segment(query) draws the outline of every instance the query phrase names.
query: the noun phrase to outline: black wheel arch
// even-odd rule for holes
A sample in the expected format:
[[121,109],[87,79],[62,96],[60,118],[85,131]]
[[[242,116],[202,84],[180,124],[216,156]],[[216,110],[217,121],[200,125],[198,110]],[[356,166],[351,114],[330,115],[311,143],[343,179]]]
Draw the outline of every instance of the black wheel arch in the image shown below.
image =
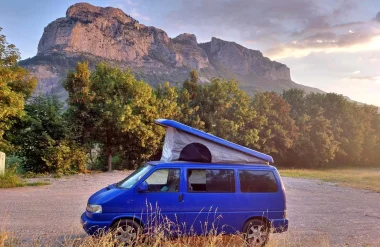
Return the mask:
[[268,229],[271,229],[272,228],[272,224],[271,223],[266,217],[262,216],[254,216],[250,218],[245,221],[242,227],[242,232],[244,229],[244,228],[249,221],[254,220],[260,220],[265,223]]
[[123,220],[131,220],[135,222],[141,227],[143,227],[143,224],[139,218],[133,217],[119,217],[121,218],[114,219],[111,223],[109,228],[111,229],[113,227],[119,222]]

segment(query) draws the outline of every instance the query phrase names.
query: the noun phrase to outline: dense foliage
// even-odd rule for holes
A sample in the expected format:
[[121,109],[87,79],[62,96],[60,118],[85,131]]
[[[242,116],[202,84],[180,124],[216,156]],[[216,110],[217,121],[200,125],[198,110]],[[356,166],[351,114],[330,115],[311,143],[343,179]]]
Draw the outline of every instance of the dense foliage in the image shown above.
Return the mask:
[[200,83],[196,72],[192,71],[188,80],[178,86],[171,86],[167,83],[154,89],[146,82],[136,80],[132,73],[100,62],[91,72],[87,62],[78,63],[75,70],[68,73],[63,83],[69,95],[65,106],[54,97],[42,96],[35,96],[25,104],[27,98],[31,96],[37,82],[28,71],[18,66],[19,53],[15,47],[7,43],[4,35],[0,35],[0,150],[11,151],[22,158],[24,171],[66,173],[83,171],[90,160],[100,162],[100,168],[111,170],[113,164],[117,163],[117,168],[134,168],[146,160],[159,158],[165,129],[154,124],[154,120],[160,118],[171,118],[239,144],[273,155],[277,165],[293,167],[370,166],[380,166],[380,115],[378,107],[359,104],[348,100],[341,95],[331,93],[323,94],[306,94],[301,90],[293,89],[286,91],[281,95],[271,92],[257,93],[252,97],[239,88],[238,81],[215,78],[208,83]]
[[257,93],[251,98],[243,91],[238,88],[237,82],[214,79],[208,84],[198,84],[196,73],[192,72],[191,79],[184,82],[183,86],[179,88],[178,103],[180,107],[181,114],[178,120],[239,144],[273,155],[277,165],[292,167],[320,167],[343,166],[379,166],[380,152],[380,115],[378,107],[360,104],[347,100],[344,96],[331,93],[306,95],[302,90],[294,89],[286,91],[281,95],[271,92]]
[[89,72],[88,63],[78,63],[76,71],[69,73],[64,85],[69,94],[68,102],[69,106],[68,114],[75,124],[73,131],[82,144],[92,147],[92,144],[100,144],[108,158],[108,170],[112,170],[112,158],[114,154],[122,155],[127,162],[128,167],[138,164],[155,154],[160,145],[164,129],[154,124],[154,120],[158,118],[169,118],[177,113],[176,95],[175,90],[167,84],[155,90],[145,82],[136,80],[130,72],[115,68],[103,63],[98,64],[93,72]]
[[9,142],[3,138],[5,132],[11,128],[15,121],[24,115],[24,105],[26,100],[32,93],[37,84],[37,79],[31,75],[28,71],[18,66],[17,62],[20,58],[20,55],[16,47],[12,44],[8,44],[5,36],[0,33],[0,150],[10,150],[11,146]]
[[37,96],[25,105],[25,109],[26,115],[14,124],[14,126],[7,132],[6,137],[11,143],[18,147],[16,154],[24,158],[23,166],[23,170],[37,173],[46,172],[63,173],[67,174],[76,171],[84,171],[87,160],[87,156],[80,146],[75,143],[72,139],[68,123],[64,117],[62,104],[54,97]]

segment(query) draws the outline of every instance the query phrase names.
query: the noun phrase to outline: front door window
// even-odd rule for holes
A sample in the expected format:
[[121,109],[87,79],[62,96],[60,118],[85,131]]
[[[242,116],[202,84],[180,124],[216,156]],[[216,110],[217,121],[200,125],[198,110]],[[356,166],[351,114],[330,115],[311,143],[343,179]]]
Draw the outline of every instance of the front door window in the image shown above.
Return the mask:
[[180,169],[159,169],[152,173],[145,181],[148,185],[148,191],[151,192],[177,192],[179,191],[180,183]]

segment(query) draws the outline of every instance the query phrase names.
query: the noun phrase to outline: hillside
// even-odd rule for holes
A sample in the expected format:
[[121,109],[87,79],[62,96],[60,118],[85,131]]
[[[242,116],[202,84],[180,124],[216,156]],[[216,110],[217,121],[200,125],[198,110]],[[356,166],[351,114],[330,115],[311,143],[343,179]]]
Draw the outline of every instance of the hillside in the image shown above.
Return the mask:
[[58,95],[62,99],[66,98],[67,94],[60,84],[68,70],[72,70],[78,61],[87,60],[91,66],[101,61],[107,61],[115,65],[125,68],[130,68],[137,78],[144,80],[155,86],[159,83],[167,81],[173,84],[181,82],[187,78],[190,71],[196,68],[202,81],[206,82],[214,77],[234,78],[240,82],[241,88],[251,94],[262,91],[272,91],[279,92],[291,88],[299,88],[309,92],[323,92],[320,90],[298,84],[291,80],[290,71],[286,65],[273,61],[266,57],[259,51],[248,49],[236,43],[214,38],[209,42],[199,44],[195,35],[191,34],[182,34],[174,38],[170,38],[165,31],[154,27],[143,25],[119,9],[110,7],[104,8],[95,6],[85,3],[78,3],[68,9],[65,17],[56,19],[46,27],[38,46],[38,51],[35,57],[21,61],[21,65],[31,70],[39,79],[38,92]]

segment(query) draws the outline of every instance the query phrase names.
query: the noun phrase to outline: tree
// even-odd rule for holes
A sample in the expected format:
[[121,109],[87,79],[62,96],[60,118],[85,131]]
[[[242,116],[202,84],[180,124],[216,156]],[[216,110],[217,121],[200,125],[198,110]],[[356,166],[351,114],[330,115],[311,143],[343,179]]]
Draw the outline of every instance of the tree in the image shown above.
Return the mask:
[[258,140],[258,132],[254,129],[248,129],[246,124],[256,117],[257,112],[250,107],[251,100],[248,94],[243,90],[239,89],[237,81],[231,80],[227,81],[222,79],[217,78],[211,80],[210,84],[204,85],[202,92],[199,96],[198,100],[200,108],[199,113],[200,118],[205,124],[205,130],[215,135],[236,143],[247,146]]
[[199,129],[204,130],[204,123],[201,119],[198,112],[200,107],[199,104],[199,100],[205,87],[199,84],[197,73],[194,69],[190,74],[190,80],[185,80],[181,87],[177,89],[178,93],[178,97],[177,101],[180,111],[178,115],[173,118],[185,124],[193,127]]
[[71,142],[69,138],[70,134],[67,121],[63,118],[63,107],[56,97],[38,96],[30,101],[25,107],[26,115],[15,124],[8,132],[6,136],[11,143],[18,147],[17,153],[25,159],[25,163],[23,167],[25,171],[38,172],[70,173],[73,171],[83,171],[87,160],[85,153],[77,146],[75,142]]
[[179,110],[176,102],[177,96],[176,90],[167,83],[163,85],[159,85],[157,90],[153,90],[147,83],[139,81],[131,94],[134,96],[129,105],[130,109],[132,109],[131,114],[125,114],[129,124],[124,126],[124,131],[126,136],[122,147],[124,155],[129,162],[128,168],[134,168],[142,162],[147,160],[154,155],[156,155],[161,148],[165,129],[155,124],[154,121],[159,118],[171,118],[177,115]]
[[355,116],[362,122],[363,126],[361,135],[363,139],[360,158],[358,165],[362,166],[366,165],[371,166],[375,166],[379,167],[380,154],[379,149],[380,151],[380,115],[378,107],[368,105],[360,106],[360,111],[356,111]]
[[190,72],[190,80],[185,80],[182,86],[179,90],[178,104],[181,110],[179,120],[184,123],[193,127],[197,128],[242,145],[250,145],[258,140],[258,130],[248,127],[247,123],[256,117],[256,111],[250,108],[250,104],[251,100],[247,93],[238,88],[238,82],[234,80],[226,80],[219,78],[212,79],[210,83],[200,84],[195,71]]
[[320,94],[312,94],[306,95],[301,91],[294,89],[292,89],[283,93],[283,97],[292,106],[291,114],[299,130],[299,135],[292,148],[287,150],[287,165],[296,166],[320,167],[325,165],[334,159],[340,143],[335,138],[334,131],[330,121],[324,116],[325,110],[321,105],[324,96]]
[[69,92],[69,97],[67,100],[70,106],[66,113],[66,116],[71,124],[70,126],[74,129],[70,132],[74,134],[73,139],[74,139],[83,146],[84,145],[89,144],[89,148],[91,148],[90,140],[91,140],[90,134],[92,129],[94,125],[95,120],[91,114],[90,109],[90,105],[91,101],[94,97],[94,95],[91,91],[90,71],[88,67],[88,62],[84,62],[82,63],[78,63],[76,67],[76,71],[70,71],[68,74],[66,79],[63,84],[64,88]]
[[24,115],[24,105],[27,98],[31,95],[37,84],[37,79],[31,75],[28,71],[18,66],[17,62],[20,58],[20,55],[16,47],[12,44],[8,44],[4,35],[0,34],[0,149],[11,149],[9,142],[3,138],[6,131],[8,131],[17,120]]
[[272,92],[265,92],[263,93],[259,93],[255,95],[252,101],[252,108],[256,110],[258,114],[258,118],[253,119],[256,123],[261,122],[261,124],[256,126],[259,131],[260,138],[258,140],[253,146],[266,153],[275,154],[282,158],[287,149],[291,148],[298,135],[298,130],[293,119],[290,116],[291,107],[279,94]]
[[93,72],[89,76],[88,63],[79,63],[75,72],[70,72],[66,78],[65,87],[69,93],[69,110],[78,125],[79,136],[86,136],[83,141],[100,144],[107,155],[107,162],[108,170],[112,170],[112,159],[115,154],[121,154],[127,159],[129,167],[147,159],[157,151],[163,135],[164,129],[154,124],[154,119],[168,117],[177,114],[176,93],[175,89],[166,84],[155,92],[153,88],[143,81],[137,81],[131,73],[111,66],[105,63],[98,64]]

